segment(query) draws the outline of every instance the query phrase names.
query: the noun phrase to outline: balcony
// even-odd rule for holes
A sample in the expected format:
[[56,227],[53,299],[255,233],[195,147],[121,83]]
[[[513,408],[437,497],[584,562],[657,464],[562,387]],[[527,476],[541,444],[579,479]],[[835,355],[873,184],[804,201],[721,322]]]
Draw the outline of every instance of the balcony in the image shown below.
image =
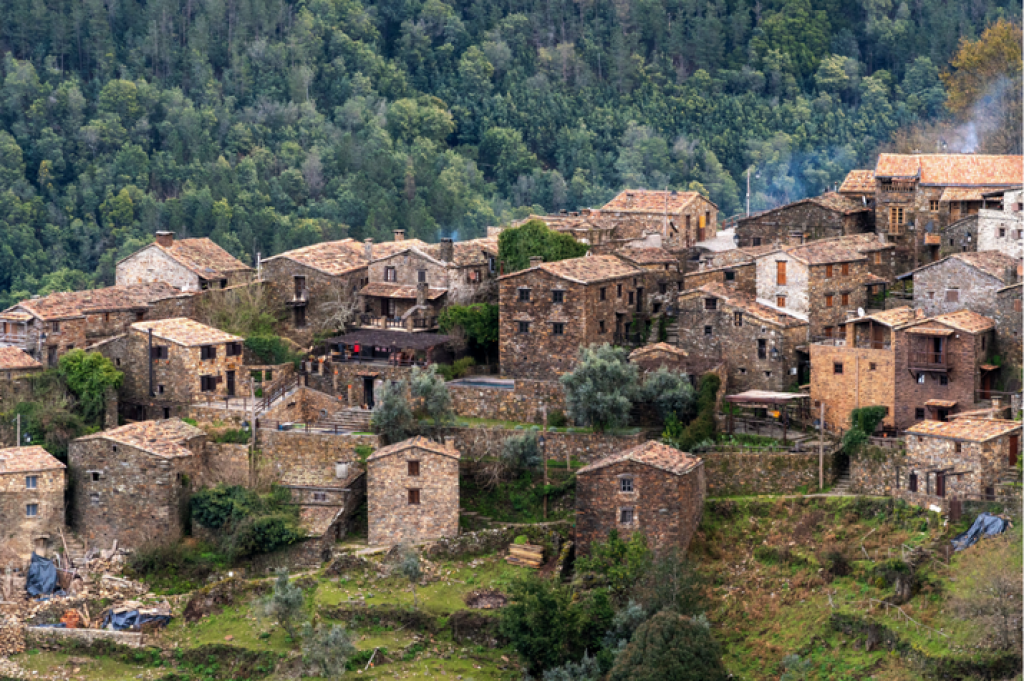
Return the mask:
[[431,331],[437,328],[438,317],[413,317],[407,319],[377,316],[362,313],[359,317],[359,328],[387,329],[398,331]]
[[309,298],[309,294],[308,289],[301,289],[303,290],[298,290],[293,293],[293,297],[287,302],[287,305],[292,306],[303,306],[307,305]]
[[911,351],[909,354],[909,367],[911,371],[949,372],[948,354],[944,352],[921,352]]

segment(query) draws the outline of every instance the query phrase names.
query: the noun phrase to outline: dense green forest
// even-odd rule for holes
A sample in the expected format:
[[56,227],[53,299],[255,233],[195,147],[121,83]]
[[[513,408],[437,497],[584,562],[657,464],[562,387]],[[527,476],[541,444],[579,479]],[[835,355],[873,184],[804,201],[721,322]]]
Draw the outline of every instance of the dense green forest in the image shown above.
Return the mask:
[[751,165],[754,209],[823,191],[853,167],[864,165],[895,130],[943,118],[947,94],[941,78],[962,39],[974,40],[1000,17],[1019,24],[1021,4],[1008,0],[346,0],[6,0],[0,4],[0,52],[4,53],[0,94],[0,303],[31,293],[111,283],[115,261],[140,246],[160,227],[185,236],[209,236],[245,260],[345,235],[383,239],[399,226],[420,239],[478,236],[485,226],[531,212],[599,205],[623,187],[703,188],[728,216],[741,210],[746,171]]

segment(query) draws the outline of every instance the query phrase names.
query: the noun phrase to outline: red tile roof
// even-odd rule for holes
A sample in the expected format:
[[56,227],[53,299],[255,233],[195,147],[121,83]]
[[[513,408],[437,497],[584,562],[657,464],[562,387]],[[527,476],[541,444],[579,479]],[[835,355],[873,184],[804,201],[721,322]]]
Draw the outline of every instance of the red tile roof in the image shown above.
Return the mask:
[[852,322],[858,322],[871,320],[890,327],[895,327],[915,321],[917,319],[915,310],[909,306],[901,306],[850,320]]
[[674,214],[681,212],[692,202],[704,198],[696,191],[678,192],[658,190],[630,189],[623,191],[600,209],[605,212],[645,213]]
[[769,214],[790,209],[808,203],[812,203],[828,210],[847,215],[871,210],[859,200],[855,200],[835,192],[827,192],[821,195],[806,198],[759,212],[747,218],[740,218],[738,223],[742,224],[749,220],[754,220]]
[[[760,303],[753,297],[726,287],[721,282],[714,282],[702,286],[696,289],[692,289],[715,297],[751,316],[774,325],[789,328],[807,325],[807,321]],[[682,295],[690,292],[686,291]]]
[[906,432],[917,435],[975,442],[982,442],[1008,434],[1021,428],[1021,422],[996,419],[959,418],[949,422],[937,421],[923,421],[907,429]]
[[678,258],[674,255],[666,250],[661,248],[623,248],[614,253],[635,265],[656,264],[670,264],[679,262]]
[[838,191],[845,194],[874,194],[875,190],[875,174],[874,170],[852,170],[844,180]]
[[1018,266],[1019,260],[999,251],[982,251],[978,252],[965,252],[955,253],[942,259],[926,264],[899,277],[904,278],[929,268],[942,266],[942,264],[954,259],[993,277],[1006,284],[1016,278],[1015,272]]
[[180,295],[181,291],[163,282],[154,282],[125,286],[115,286],[71,292],[56,292],[43,297],[24,300],[9,310],[19,308],[44,321],[74,318],[101,312],[143,309],[153,302]]
[[368,263],[362,245],[352,239],[345,239],[339,241],[323,242],[285,252],[263,260],[267,262],[279,259],[287,259],[330,275],[336,276],[367,267]]
[[155,242],[152,245],[162,250],[179,263],[199,276],[205,279],[221,278],[232,272],[250,270],[252,269],[233,256],[210,239],[204,237],[175,240],[169,246],[165,247]]
[[21,473],[63,469],[67,467],[40,446],[31,446],[0,449],[0,475],[8,473]]
[[630,449],[604,457],[577,471],[577,475],[584,475],[617,463],[629,461],[650,466],[677,476],[685,475],[703,464],[702,460],[697,457],[656,441],[651,440]]
[[956,154],[923,154],[915,155],[893,154],[880,154],[874,173],[876,177],[916,178],[924,185],[953,186],[969,186],[992,187],[1006,185],[1020,185],[1024,179],[1024,157],[1004,155]]
[[644,272],[612,255],[598,255],[596,256],[586,256],[547,263],[542,263],[539,268],[555,276],[584,284],[631,276],[638,276]]
[[439,443],[422,436],[417,436],[395,444],[377,450],[367,458],[368,462],[374,461],[410,448],[414,448],[457,459],[461,456],[459,451],[453,447]]
[[0,347],[0,371],[38,369],[43,365],[18,347]]
[[983,194],[991,192],[996,188],[988,187],[947,187],[943,191],[940,197],[940,202],[945,203],[963,201],[971,201],[980,202],[984,200]]
[[939,315],[932,317],[932,320],[939,323],[967,333],[981,333],[995,328],[995,324],[992,319],[967,309],[963,309],[955,312]]
[[243,341],[243,338],[200,323],[188,318],[181,317],[160,320],[137,322],[132,324],[131,328],[146,335],[151,328],[154,336],[186,347]]
[[852,262],[865,259],[864,255],[847,244],[837,240],[828,239],[812,241],[802,245],[781,249],[789,255],[810,265],[846,262]]
[[79,438],[75,441],[88,441],[100,439],[108,440],[137,448],[147,453],[164,458],[179,458],[194,455],[185,445],[186,441],[198,436],[205,435],[203,431],[186,423],[179,419],[175,418],[167,420],[142,421],[99,432]]

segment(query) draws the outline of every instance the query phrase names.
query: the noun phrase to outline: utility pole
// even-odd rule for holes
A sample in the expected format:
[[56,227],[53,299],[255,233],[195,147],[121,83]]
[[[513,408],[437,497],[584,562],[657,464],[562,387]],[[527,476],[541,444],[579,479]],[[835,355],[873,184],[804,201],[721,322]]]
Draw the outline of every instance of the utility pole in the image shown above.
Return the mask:
[[750,215],[750,176],[752,169],[753,171],[754,166],[752,166],[747,169],[746,176],[746,181],[746,216],[749,217]]
[[16,433],[17,437],[16,442],[16,447],[21,447],[22,443],[21,438],[21,414],[17,414],[16,419],[17,426]]
[[547,487],[549,483],[548,472],[548,458],[546,454],[545,441],[543,433],[537,440],[541,450],[543,461],[543,470],[545,491],[543,501],[543,519],[547,521],[547,508],[548,504],[547,493]]
[[825,406],[823,401],[820,405],[819,426],[819,490],[822,490],[824,486],[823,481],[824,442],[824,433],[823,429],[824,423],[824,414]]

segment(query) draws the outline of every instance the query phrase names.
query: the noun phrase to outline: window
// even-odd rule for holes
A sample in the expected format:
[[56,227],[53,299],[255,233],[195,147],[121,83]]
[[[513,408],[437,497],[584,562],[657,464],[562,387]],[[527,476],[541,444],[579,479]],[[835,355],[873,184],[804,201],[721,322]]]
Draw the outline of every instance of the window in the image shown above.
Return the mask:
[[736,271],[724,271],[724,281],[728,282],[735,281],[736,277]]
[[762,360],[767,358],[767,347],[765,339],[757,339],[757,351],[758,359],[762,359]]
[[917,493],[918,489],[918,477],[916,473],[910,473],[908,483],[908,491]]
[[786,267],[787,263],[784,261],[777,261],[777,285],[786,285],[787,281],[786,272]]
[[530,321],[518,321],[518,333],[525,334],[529,333]]
[[565,324],[562,322],[552,322],[552,335],[564,335],[564,330]]
[[875,252],[873,255],[873,263],[876,265],[881,265],[883,262],[883,257],[881,252]]
[[832,278],[834,274],[833,265],[829,264],[830,265],[826,265],[825,272],[825,277],[828,278]]
[[388,266],[384,268],[384,282],[393,282],[397,281],[396,268],[392,266]]
[[599,321],[599,332],[601,333],[605,333],[605,323],[603,320]]
[[955,288],[951,288],[946,290],[945,297],[945,302],[959,302],[959,289]]
[[786,307],[786,297],[784,296],[777,296],[776,301],[776,303],[777,307],[784,308]]
[[915,408],[915,413],[914,418],[917,420],[923,420],[925,417],[925,412],[924,408]]
[[97,493],[91,493],[90,496],[90,504],[97,507],[100,503],[100,495]]
[[999,228],[998,233],[999,238],[1004,238],[1006,234],[1006,229],[1004,228]]
[[875,371],[877,368],[877,364],[873,362],[872,362],[870,363],[869,364],[869,371]]
[[962,443],[960,442],[955,442],[954,445],[954,449],[955,453],[962,453]]
[[144,310],[143,312],[136,312],[136,322],[140,322],[144,320],[145,314]]
[[327,494],[324,492],[313,492],[312,497],[314,502],[327,502]]
[[849,263],[842,263],[840,267],[840,274],[843,276],[848,276],[849,274]]
[[26,517],[38,517],[38,504],[26,504]]
[[202,392],[211,392],[216,390],[216,376],[200,376],[200,388]]
[[843,374],[843,364],[840,362],[833,362],[833,374]]
[[217,355],[217,350],[216,346],[201,346],[201,359],[203,361],[216,359]]
[[297,328],[304,328],[306,325],[306,310],[305,306],[297,306],[293,308],[293,325]]
[[925,382],[925,375],[924,373],[917,375],[917,383],[923,385]]
[[752,241],[751,245],[754,246],[760,246],[762,245],[762,241],[761,237],[752,237]]
[[163,418],[166,420],[171,418],[171,408],[167,407],[163,407]]
[[890,207],[889,212],[889,233],[891,234],[898,235],[903,233],[903,227],[905,223],[905,211],[904,207]]
[[747,368],[739,368],[739,372],[741,375],[745,375],[747,370],[745,369]]
[[849,294],[847,293],[842,293],[841,296],[841,305],[844,306],[849,306],[850,302],[849,301]]
[[832,294],[826,294],[825,297],[825,306],[828,307],[833,307],[834,301],[834,295]]
[[601,301],[605,301],[606,299],[606,287],[603,287],[599,289],[599,300]]
[[742,312],[734,312],[734,325],[738,327],[743,327],[743,317]]
[[628,304],[632,305],[634,302],[634,293],[635,292],[632,291],[628,292]]
[[417,275],[417,281],[420,283],[424,283],[427,281],[426,274],[427,274],[425,270],[418,270]]
[[713,330],[712,326],[704,326],[704,335],[705,337],[709,337],[713,336]]
[[105,311],[104,316],[104,323],[109,325],[110,321],[110,313]]
[[929,291],[928,293],[927,291],[928,299],[933,300],[934,298],[935,292],[933,291]]
[[234,356],[242,356],[242,342],[232,342],[226,344],[225,349],[225,355],[229,357]]
[[38,476],[33,475],[29,476],[26,476],[26,489],[37,489],[38,485]]
[[420,476],[420,463],[417,459],[416,461],[408,461],[407,464],[408,472],[408,476]]
[[948,385],[948,376],[946,375],[940,375],[939,377],[939,381],[940,385],[944,386]]
[[169,349],[168,346],[154,346],[151,351],[151,358],[155,360],[164,360],[168,359],[169,354],[168,353]]
[[165,390],[165,386],[162,384],[158,384],[156,387],[156,394],[160,395],[164,394]]
[[826,326],[823,330],[824,336],[826,338],[834,338],[834,327],[830,326]]
[[1021,312],[1023,308],[1024,310],[1024,305],[1022,305],[1022,300],[1017,298],[1014,302],[1014,310],[1018,312]]
[[659,283],[659,293],[662,294],[666,294],[668,289],[667,284],[665,283]]
[[564,303],[564,297],[565,291],[559,290],[552,290],[552,303]]
[[51,332],[54,333],[59,333],[60,331],[60,322],[56,321],[53,321],[51,327]]
[[634,519],[634,510],[631,508],[624,508],[620,510],[620,523],[625,525],[629,525],[633,523]]
[[939,210],[939,200],[931,199],[933,200],[929,200],[929,210],[935,212]]
[[101,472],[97,471],[90,471],[91,481],[96,482],[100,480],[101,478]]
[[620,492],[626,493],[630,493],[634,492],[633,479],[632,477],[623,477],[619,479],[620,483]]
[[420,498],[420,489],[408,489],[408,505],[418,505],[421,503]]
[[704,301],[704,310],[717,310],[717,298],[706,298]]
[[770,378],[772,374],[772,372],[770,371],[766,371],[765,370],[764,375],[766,378]]
[[519,288],[518,291],[518,302],[530,302],[530,289],[526,288]]
[[622,284],[618,284],[617,287],[617,297],[620,298],[622,297]]

